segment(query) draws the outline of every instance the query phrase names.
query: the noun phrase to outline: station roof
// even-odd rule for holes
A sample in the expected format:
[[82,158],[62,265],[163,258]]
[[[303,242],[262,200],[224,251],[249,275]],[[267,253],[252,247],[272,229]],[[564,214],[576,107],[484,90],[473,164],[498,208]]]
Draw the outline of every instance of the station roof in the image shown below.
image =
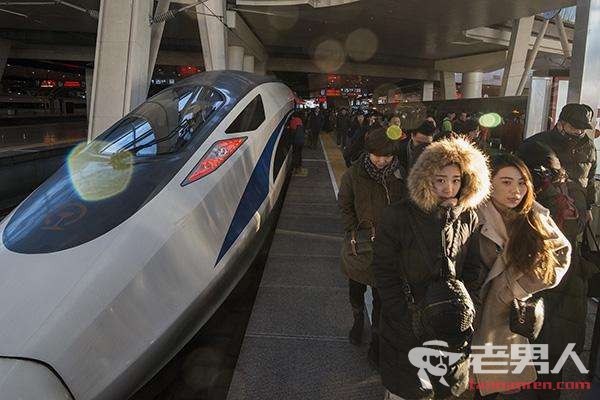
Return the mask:
[[[350,62],[432,69],[435,60],[506,50],[506,45],[481,41],[464,36],[466,31],[473,28],[501,25],[516,18],[524,17],[550,10],[573,6],[577,0],[455,0],[451,1],[431,0],[338,0],[332,3],[347,3],[330,7],[314,7],[316,0],[290,1],[228,0],[228,8],[239,13],[262,44],[269,57],[304,60],[318,59],[320,54],[328,54],[328,63],[322,67],[329,70],[337,62]],[[94,46],[97,20],[84,12],[62,5],[6,5],[0,6],[0,38],[11,39],[16,46],[34,46],[38,44]],[[201,47],[195,10],[192,8],[166,23],[161,50],[201,53]],[[68,0],[81,9],[98,10],[100,0]],[[182,4],[190,4],[192,0],[171,1],[171,9],[180,8]],[[290,6],[277,5],[283,3],[309,3]]]

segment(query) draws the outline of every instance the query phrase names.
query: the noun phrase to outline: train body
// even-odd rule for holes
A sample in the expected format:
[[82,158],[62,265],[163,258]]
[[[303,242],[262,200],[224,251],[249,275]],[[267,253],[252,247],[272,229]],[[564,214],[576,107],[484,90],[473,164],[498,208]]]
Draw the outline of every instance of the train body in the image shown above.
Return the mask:
[[75,149],[63,167],[20,204],[0,225],[0,398],[101,400],[127,398],[173,356],[192,337],[221,304],[249,267],[266,235],[266,225],[281,194],[291,163],[288,121],[293,108],[293,93],[283,84],[272,79],[240,72],[225,71],[202,73],[182,81],[151,98],[90,143]]

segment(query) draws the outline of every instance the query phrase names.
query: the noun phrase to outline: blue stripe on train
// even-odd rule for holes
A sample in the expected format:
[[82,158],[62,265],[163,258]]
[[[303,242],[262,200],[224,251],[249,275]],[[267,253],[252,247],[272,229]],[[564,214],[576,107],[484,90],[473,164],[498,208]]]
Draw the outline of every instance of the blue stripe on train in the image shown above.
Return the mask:
[[270,165],[274,148],[278,138],[287,119],[287,114],[280,122],[270,138],[254,169],[236,210],[234,217],[226,235],[221,249],[216,261],[215,267],[233,244],[258,210],[268,194],[269,190],[269,177]]

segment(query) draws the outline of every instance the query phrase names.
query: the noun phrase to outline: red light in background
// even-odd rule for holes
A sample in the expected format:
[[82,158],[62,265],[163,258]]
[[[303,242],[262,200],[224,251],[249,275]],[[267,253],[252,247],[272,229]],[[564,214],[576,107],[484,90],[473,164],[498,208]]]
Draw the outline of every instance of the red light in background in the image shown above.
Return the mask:
[[327,89],[326,92],[326,96],[329,97],[340,97],[341,95],[341,90],[339,89]]
[[63,86],[63,87],[72,88],[77,88],[81,87],[81,83],[77,81],[64,81]]
[[211,173],[221,166],[243,143],[248,138],[244,137],[233,138],[221,140],[214,143],[182,183],[181,185],[184,186],[193,182]]
[[56,87],[56,81],[54,80],[42,80],[40,84],[40,87],[45,88],[51,88]]
[[192,75],[200,72],[199,68],[195,66],[179,66],[178,69],[179,74],[182,76],[190,76]]

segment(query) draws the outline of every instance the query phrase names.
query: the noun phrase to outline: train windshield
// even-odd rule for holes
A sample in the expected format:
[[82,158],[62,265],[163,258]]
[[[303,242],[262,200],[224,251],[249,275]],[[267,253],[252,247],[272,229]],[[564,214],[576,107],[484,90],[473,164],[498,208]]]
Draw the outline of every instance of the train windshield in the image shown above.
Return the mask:
[[96,139],[89,149],[100,154],[111,155],[126,151],[138,157],[162,155],[176,153],[185,147],[208,119],[224,102],[222,95],[213,89],[205,86],[190,85],[177,87],[162,92],[147,101]]

